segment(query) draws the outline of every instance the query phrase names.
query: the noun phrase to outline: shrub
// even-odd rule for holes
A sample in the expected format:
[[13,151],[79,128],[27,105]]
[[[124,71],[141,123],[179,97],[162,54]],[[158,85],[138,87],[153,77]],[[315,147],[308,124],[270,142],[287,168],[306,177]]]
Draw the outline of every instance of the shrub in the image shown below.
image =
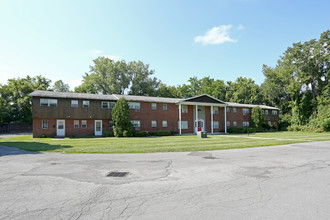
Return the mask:
[[160,131],[155,131],[154,134],[156,136],[170,136],[171,135],[171,131],[167,130],[158,130]]
[[[115,125],[113,128],[114,132],[114,134],[116,137],[120,137],[133,135],[133,127],[129,119],[130,112],[128,103],[124,98],[120,98],[116,103],[113,109],[112,110],[112,120],[114,121]],[[125,134],[126,135],[124,135],[124,131],[126,131]]]
[[256,133],[256,128],[250,127],[252,128],[248,128],[248,132],[251,133]]
[[104,131],[102,135],[104,137],[114,137],[114,132],[112,131]]
[[244,127],[238,126],[234,126],[236,127],[230,127],[228,130],[229,133],[246,133],[247,131],[248,130]]
[[124,130],[123,133],[123,137],[132,137],[134,133],[134,129],[132,128],[133,129]]
[[47,135],[43,133],[41,136],[41,138],[47,138]]
[[144,137],[148,136],[148,131],[136,131],[135,134],[136,137]]
[[122,128],[115,126],[113,127],[114,135],[114,136],[119,137],[123,137],[123,132]]

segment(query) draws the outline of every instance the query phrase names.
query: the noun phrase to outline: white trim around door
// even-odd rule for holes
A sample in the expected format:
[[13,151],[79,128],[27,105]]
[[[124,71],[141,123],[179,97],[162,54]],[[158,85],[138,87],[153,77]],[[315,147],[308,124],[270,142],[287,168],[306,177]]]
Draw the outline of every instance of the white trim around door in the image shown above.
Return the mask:
[[60,137],[64,137],[65,135],[65,120],[57,120],[56,131],[56,136]]
[[102,120],[95,120],[95,136],[102,136]]

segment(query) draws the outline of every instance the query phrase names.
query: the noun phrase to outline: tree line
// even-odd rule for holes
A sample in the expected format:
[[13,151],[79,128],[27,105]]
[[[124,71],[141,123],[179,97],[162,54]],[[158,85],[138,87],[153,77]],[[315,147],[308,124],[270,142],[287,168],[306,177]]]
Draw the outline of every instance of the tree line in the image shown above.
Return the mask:
[[185,97],[190,97],[206,93],[223,101],[241,103],[270,105],[280,108],[280,124],[284,129],[291,124],[291,129],[300,130],[311,128],[329,130],[330,120],[330,90],[329,85],[330,29],[321,34],[320,38],[304,42],[295,43],[284,52],[274,67],[264,65],[262,70],[265,77],[264,82],[259,86],[252,78],[239,77],[234,81],[225,81],[208,77],[199,78],[195,76],[188,79],[187,83],[175,86],[165,84],[153,76],[155,71],[150,69],[148,64],[138,61],[125,62],[125,60],[115,61],[105,57],[99,57],[94,60],[89,72],[84,74],[82,84],[70,91],[69,86],[61,80],[57,81],[51,87],[51,81],[42,76],[9,79],[7,84],[0,85],[0,122],[9,122],[14,121],[32,123],[31,98],[27,95],[35,90],[43,90],[100,94],[125,94],[180,98]]

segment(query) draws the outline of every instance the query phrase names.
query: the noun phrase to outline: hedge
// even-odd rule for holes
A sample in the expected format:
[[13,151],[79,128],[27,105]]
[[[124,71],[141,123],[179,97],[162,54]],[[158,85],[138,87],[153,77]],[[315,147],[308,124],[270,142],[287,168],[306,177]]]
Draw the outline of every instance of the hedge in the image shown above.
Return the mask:
[[170,136],[171,135],[171,131],[167,130],[158,130],[160,131],[155,131],[154,134],[156,136]]
[[134,135],[136,137],[144,137],[148,136],[148,131],[136,131]]

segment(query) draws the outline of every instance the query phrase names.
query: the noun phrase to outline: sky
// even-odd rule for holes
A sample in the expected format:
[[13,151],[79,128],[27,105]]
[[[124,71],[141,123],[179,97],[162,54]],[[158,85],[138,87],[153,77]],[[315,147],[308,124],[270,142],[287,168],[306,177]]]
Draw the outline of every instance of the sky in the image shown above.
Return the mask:
[[4,84],[11,78],[41,75],[54,81],[61,80],[70,85],[71,89],[81,84],[82,76],[89,71],[89,66],[93,64],[92,60],[100,56],[106,56],[115,60],[136,61],[140,60],[155,70],[155,77],[169,85],[185,84],[189,78],[195,76],[201,78],[206,76],[227,81],[234,81],[241,76],[252,78],[258,84],[263,83],[262,65],[276,66],[276,62],[287,48],[296,42],[303,42],[315,38],[319,38],[321,33],[330,28],[330,1],[278,0],[220,0],[216,1],[178,0],[149,0],[126,0],[110,1],[92,0],[88,1],[80,0],[46,0],[35,1],[0,0],[0,84]]

